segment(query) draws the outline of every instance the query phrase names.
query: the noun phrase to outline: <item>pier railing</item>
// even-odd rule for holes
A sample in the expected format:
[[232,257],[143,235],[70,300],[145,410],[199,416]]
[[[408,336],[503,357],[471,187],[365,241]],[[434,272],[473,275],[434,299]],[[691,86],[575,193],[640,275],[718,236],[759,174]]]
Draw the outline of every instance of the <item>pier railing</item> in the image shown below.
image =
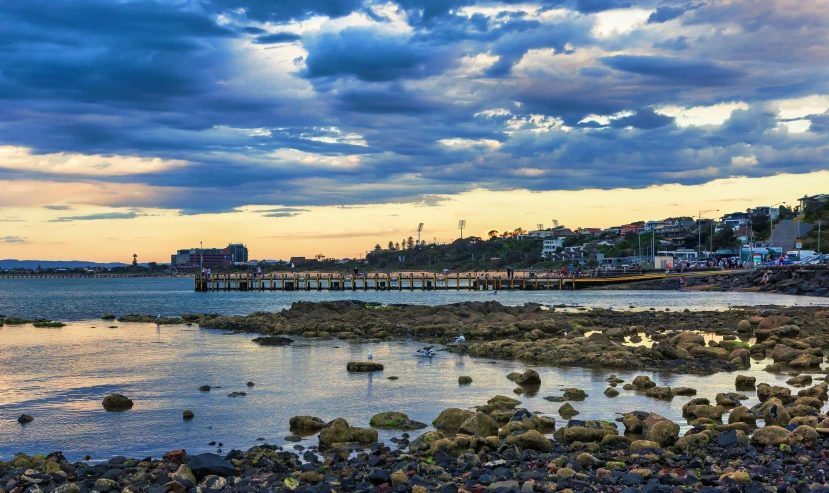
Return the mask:
[[469,291],[528,290],[571,290],[607,284],[641,281],[666,278],[665,274],[638,274],[610,277],[520,277],[514,278],[478,276],[471,274],[402,274],[370,273],[366,275],[348,276],[337,274],[283,274],[228,274],[196,275],[194,279],[194,287],[197,292],[220,291],[420,291],[443,290]]

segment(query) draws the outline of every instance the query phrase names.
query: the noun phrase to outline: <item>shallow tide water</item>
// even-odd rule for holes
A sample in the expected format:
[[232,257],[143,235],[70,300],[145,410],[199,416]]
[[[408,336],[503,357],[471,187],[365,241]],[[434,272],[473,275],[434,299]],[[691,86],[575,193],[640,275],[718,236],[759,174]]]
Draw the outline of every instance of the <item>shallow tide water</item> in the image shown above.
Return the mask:
[[[252,342],[253,334],[232,334],[182,325],[158,327],[152,324],[105,323],[85,320],[56,330],[13,325],[0,328],[0,369],[0,459],[7,460],[17,452],[40,453],[62,450],[71,460],[90,454],[95,461],[118,455],[141,458],[183,447],[191,453],[217,450],[208,442],[222,442],[224,452],[233,448],[246,449],[258,443],[284,444],[289,431],[288,420],[295,415],[314,415],[326,420],[344,416],[354,426],[367,426],[371,415],[384,411],[403,411],[415,420],[430,423],[444,408],[471,408],[498,394],[513,396],[516,385],[504,377],[510,372],[524,370],[528,364],[474,358],[443,352],[430,360],[413,355],[421,345],[413,341],[366,344],[334,340],[298,340],[289,347],[262,347]],[[536,396],[517,396],[528,409],[556,417],[560,426],[565,423],[555,411],[562,405],[544,400],[544,396],[561,395],[563,386],[583,388],[590,397],[572,404],[580,413],[577,419],[615,419],[615,414],[640,409],[659,413],[688,427],[681,418],[681,407],[690,398],[678,397],[669,402],[651,399],[638,392],[620,390],[621,395],[611,399],[603,395],[609,371],[574,368],[569,369],[533,366],[541,375],[542,387]],[[659,385],[695,387],[701,397],[713,399],[717,392],[733,392],[736,373],[722,373],[712,376],[666,375],[650,372],[612,372],[629,382],[635,375],[646,374]],[[369,349],[386,370],[375,374],[349,374],[345,369],[347,361],[364,360]],[[134,409],[119,413],[105,412],[100,403],[104,396],[118,391],[135,400]],[[768,361],[754,361],[751,370],[739,372],[756,376],[759,382],[785,385],[786,376],[762,372]],[[24,412],[36,419],[23,427],[15,419]],[[460,375],[472,376],[473,384],[459,387],[457,380]],[[185,408],[194,411],[195,419],[185,422],[181,417]],[[380,439],[386,440],[400,433],[380,430]],[[302,445],[317,445],[317,437],[308,437]],[[248,392],[245,397],[227,397],[233,391]],[[197,390],[205,384],[215,387],[210,393]],[[745,403],[749,407],[758,401],[753,393]]]

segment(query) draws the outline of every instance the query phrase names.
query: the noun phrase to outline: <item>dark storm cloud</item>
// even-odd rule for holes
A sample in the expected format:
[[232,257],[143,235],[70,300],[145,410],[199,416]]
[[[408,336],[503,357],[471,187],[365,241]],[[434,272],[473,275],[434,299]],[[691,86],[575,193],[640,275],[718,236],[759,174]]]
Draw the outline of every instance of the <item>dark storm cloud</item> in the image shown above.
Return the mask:
[[674,122],[674,118],[666,115],[658,114],[651,108],[646,108],[633,115],[616,119],[611,122],[611,125],[616,128],[634,127],[640,129],[652,129],[668,125]]
[[[829,117],[822,108],[805,117],[811,124],[809,133],[791,134],[772,100],[828,93],[825,33],[829,27],[829,13],[806,2],[790,10],[784,0],[746,5],[735,2],[690,3],[685,0],[540,0],[537,9],[522,0],[398,0],[395,7],[373,0],[77,0],[31,0],[0,5],[0,146],[20,146],[39,153],[120,155],[183,161],[183,165],[132,175],[66,174],[36,167],[0,167],[0,180],[39,180],[163,187],[164,193],[100,196],[78,201],[102,206],[171,208],[186,214],[234,212],[252,203],[274,206],[256,212],[269,217],[292,217],[311,206],[400,202],[427,204],[438,194],[452,194],[476,188],[545,190],[652,186],[667,183],[691,184],[736,175],[759,176],[824,169],[829,147]],[[740,102],[746,104],[720,124],[688,127],[659,110],[664,107],[688,108]],[[631,29],[602,34],[595,29],[603,16],[616,16],[612,9],[642,8],[646,13]],[[138,210],[58,218],[60,222],[137,218]],[[732,168],[732,157],[756,156],[756,166]]]
[[680,58],[657,56],[619,55],[599,59],[602,63],[617,70],[656,78],[668,82],[681,85],[704,86],[717,86],[731,83],[740,76],[741,72],[718,64],[699,60],[690,60]]
[[45,205],[44,208],[47,209],[51,210],[60,211],[70,210],[71,208],[70,206],[66,205]]

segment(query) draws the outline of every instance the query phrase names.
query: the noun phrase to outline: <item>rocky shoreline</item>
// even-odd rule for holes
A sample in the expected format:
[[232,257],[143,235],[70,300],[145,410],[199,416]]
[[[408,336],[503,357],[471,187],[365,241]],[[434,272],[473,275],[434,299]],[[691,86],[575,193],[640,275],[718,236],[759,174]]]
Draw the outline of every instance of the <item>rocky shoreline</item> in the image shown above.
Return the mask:
[[[538,364],[632,370],[657,370],[665,372],[705,374],[749,368],[753,360],[772,358],[775,363],[768,371],[817,370],[824,357],[823,349],[829,347],[829,309],[820,307],[766,308],[741,307],[723,311],[678,311],[592,309],[569,307],[549,308],[536,304],[511,307],[495,302],[468,302],[442,306],[398,305],[383,306],[359,301],[316,302],[297,302],[282,312],[258,312],[245,316],[189,315],[179,318],[162,319],[167,323],[192,323],[204,328],[284,337],[329,338],[360,342],[375,342],[406,338],[446,346],[446,350],[483,358],[515,360]],[[146,315],[121,317],[122,321],[143,321]],[[717,341],[702,337],[701,332],[717,334]],[[281,339],[272,337],[256,340],[260,343]],[[461,335],[466,340],[461,344],[451,344]]]
[[[809,296],[829,296],[829,268],[821,266],[785,266],[747,271],[713,271],[703,274],[690,271],[686,277],[688,290],[757,292]],[[676,290],[680,288],[678,276],[662,279],[591,288],[595,290]],[[762,280],[764,271],[770,275],[766,284]]]
[[[410,420],[404,413],[382,413],[372,418],[372,426],[396,429],[399,435],[379,444],[375,429],[353,427],[341,417],[327,423],[313,416],[297,416],[290,420],[291,429],[307,435],[317,433],[319,445],[255,446],[246,451],[232,450],[223,456],[210,453],[189,456],[185,450],[170,451],[161,458],[129,459],[115,456],[105,463],[68,462],[61,452],[32,456],[20,453],[7,462],[0,462],[0,489],[6,493],[77,493],[118,491],[124,493],[178,493],[291,491],[297,493],[365,492],[426,493],[523,493],[563,491],[664,492],[764,491],[829,492],[826,458],[829,454],[829,418],[820,411],[826,401],[829,384],[822,382],[792,395],[788,388],[754,385],[753,379],[737,377],[734,389],[745,393],[750,385],[762,402],[750,408],[740,405],[741,393],[718,394],[715,403],[693,397],[683,407],[683,415],[691,427],[681,435],[679,424],[647,411],[631,411],[608,421],[572,420],[557,425],[555,420],[520,407],[520,400],[498,395],[474,410],[446,409],[432,423],[435,429],[413,437],[408,431],[427,426]],[[648,379],[637,377],[632,384],[647,387]],[[532,369],[519,378],[532,380]]]

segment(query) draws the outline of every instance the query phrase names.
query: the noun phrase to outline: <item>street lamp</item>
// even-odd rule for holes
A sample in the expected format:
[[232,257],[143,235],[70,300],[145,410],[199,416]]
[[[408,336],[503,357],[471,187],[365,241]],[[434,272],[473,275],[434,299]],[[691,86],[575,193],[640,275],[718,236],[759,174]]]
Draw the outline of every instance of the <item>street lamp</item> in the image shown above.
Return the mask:
[[770,226],[770,234],[769,239],[770,241],[773,232],[773,214],[771,213],[771,209],[776,206],[782,205],[786,205],[786,201],[771,205],[769,208]]
[[698,220],[698,261],[701,256],[701,232],[702,228],[701,223],[701,217],[703,213],[712,212],[717,212],[720,210],[716,209],[718,210],[709,210],[699,211]]

